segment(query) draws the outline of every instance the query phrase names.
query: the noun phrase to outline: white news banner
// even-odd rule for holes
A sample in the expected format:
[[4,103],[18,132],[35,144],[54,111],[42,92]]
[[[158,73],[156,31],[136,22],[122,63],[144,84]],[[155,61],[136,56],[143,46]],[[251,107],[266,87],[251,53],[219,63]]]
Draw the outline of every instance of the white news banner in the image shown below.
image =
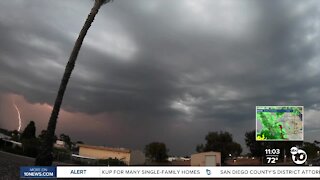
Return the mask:
[[85,178],[83,177],[92,178],[320,178],[320,167],[300,166],[234,166],[204,167],[199,167],[173,166],[169,167],[157,166],[135,166],[121,167],[95,166],[57,166],[57,178]]

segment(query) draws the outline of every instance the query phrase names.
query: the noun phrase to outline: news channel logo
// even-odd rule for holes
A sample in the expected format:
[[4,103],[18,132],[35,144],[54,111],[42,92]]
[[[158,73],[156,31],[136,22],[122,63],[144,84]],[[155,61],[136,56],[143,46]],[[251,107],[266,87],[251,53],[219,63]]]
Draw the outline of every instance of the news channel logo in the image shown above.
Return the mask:
[[57,174],[57,170],[56,167],[48,166],[24,166],[20,167],[20,178],[56,178]]
[[296,164],[300,165],[305,163],[307,159],[307,153],[303,150],[296,147],[292,147],[290,150],[290,152],[292,155],[292,161]]

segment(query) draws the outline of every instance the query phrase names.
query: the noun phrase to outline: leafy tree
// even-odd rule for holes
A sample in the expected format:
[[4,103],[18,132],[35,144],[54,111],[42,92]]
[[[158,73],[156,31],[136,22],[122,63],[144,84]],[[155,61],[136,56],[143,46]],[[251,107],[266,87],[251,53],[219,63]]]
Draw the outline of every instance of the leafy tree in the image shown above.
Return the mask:
[[23,149],[23,154],[27,156],[34,157],[36,157],[38,155],[40,142],[37,138],[29,138],[27,139],[25,138],[21,140]]
[[239,156],[242,152],[242,148],[240,144],[233,142],[235,143],[230,143],[229,147],[227,148],[230,149],[230,154],[234,155],[235,156]]
[[[42,145],[45,139],[45,136],[47,131],[46,130],[42,130],[40,134],[39,133],[38,138],[41,143]],[[54,134],[53,141],[54,142],[56,142],[57,138],[56,134],[55,136]]]
[[35,132],[36,134],[36,127],[34,121],[30,121],[30,122],[26,127],[21,135],[21,140],[23,149],[23,153],[28,156],[32,157],[36,157],[38,153],[39,149],[39,141],[36,137]]
[[205,150],[205,146],[202,144],[200,144],[196,146],[196,151],[199,152],[204,152]]
[[61,81],[60,85],[53,108],[48,124],[47,128],[47,132],[45,135],[45,137],[40,154],[36,157],[35,165],[44,166],[51,166],[53,160],[53,156],[52,156],[55,131],[58,117],[64,94],[66,90],[68,82],[70,78],[75,65],[76,60],[84,39],[91,25],[101,6],[106,3],[110,2],[110,0],[95,0],[94,5],[91,10],[85,22],[75,43],[67,64],[65,70],[63,77]]
[[250,151],[252,156],[257,157],[263,157],[264,155],[265,146],[264,146],[263,142],[259,141],[256,141],[256,133],[254,129],[253,131],[247,132],[245,134],[245,140],[246,144],[248,147]]
[[168,152],[169,150],[167,149],[165,144],[161,142],[153,142],[145,146],[145,153],[146,157],[148,157],[151,161],[158,162],[165,162],[167,160],[168,156]]
[[40,134],[39,133],[38,138],[41,140],[39,141],[43,141],[45,137],[46,131],[47,130],[42,130]]
[[28,125],[26,127],[21,135],[21,139],[27,139],[36,138],[36,129],[34,121],[30,121]]
[[205,145],[201,144],[196,147],[196,149],[198,152],[202,152],[215,151],[221,152],[221,159],[223,163],[224,161],[229,154],[236,155],[237,155],[241,154],[242,150],[241,145],[233,141],[232,135],[228,132],[210,132],[205,136],[206,143]]
[[71,148],[72,144],[71,139],[68,135],[64,134],[61,134],[60,136],[60,140],[64,141],[67,145],[69,149]]
[[67,161],[71,159],[71,153],[68,149],[60,148],[54,148],[53,151],[53,156],[55,161],[62,162]]

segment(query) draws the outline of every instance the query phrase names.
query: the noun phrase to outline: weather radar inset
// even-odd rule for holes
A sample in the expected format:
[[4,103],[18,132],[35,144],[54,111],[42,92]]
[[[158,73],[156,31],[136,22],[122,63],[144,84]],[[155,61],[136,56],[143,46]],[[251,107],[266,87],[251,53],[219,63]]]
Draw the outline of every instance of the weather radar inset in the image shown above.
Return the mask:
[[256,140],[259,141],[303,141],[303,127],[304,123],[303,120],[304,114],[304,110],[303,106],[256,106]]

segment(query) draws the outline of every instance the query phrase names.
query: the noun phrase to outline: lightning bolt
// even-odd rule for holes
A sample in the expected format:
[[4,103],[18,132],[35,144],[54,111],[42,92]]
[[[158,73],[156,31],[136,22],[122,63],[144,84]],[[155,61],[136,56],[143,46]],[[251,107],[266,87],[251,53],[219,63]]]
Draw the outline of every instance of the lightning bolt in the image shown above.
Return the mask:
[[20,111],[19,110],[17,106],[13,100],[13,104],[18,114],[18,118],[19,122],[18,131],[20,131],[22,122],[21,117]]

